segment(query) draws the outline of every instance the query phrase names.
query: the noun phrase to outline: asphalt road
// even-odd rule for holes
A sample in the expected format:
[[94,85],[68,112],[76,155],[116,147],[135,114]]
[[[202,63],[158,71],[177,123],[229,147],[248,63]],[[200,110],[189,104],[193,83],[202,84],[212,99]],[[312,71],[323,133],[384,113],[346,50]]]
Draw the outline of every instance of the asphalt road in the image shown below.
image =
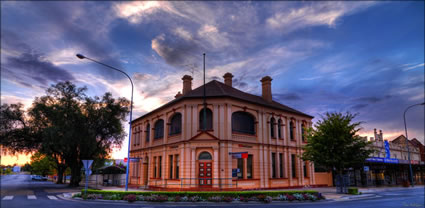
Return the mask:
[[328,201],[304,203],[292,202],[294,203],[273,203],[269,204],[247,203],[244,204],[240,203],[131,203],[98,202],[92,201],[83,201],[65,200],[56,196],[62,193],[75,191],[79,189],[70,189],[63,185],[58,185],[51,182],[45,182],[31,181],[30,175],[12,175],[1,178],[1,208],[8,208],[36,207],[45,208],[66,208],[70,207],[81,208],[93,207],[97,208],[112,207],[141,207],[145,208],[156,207],[246,207],[312,207],[317,208],[326,207],[349,208],[356,208],[360,207],[369,208],[378,208],[382,207],[386,208],[413,207],[424,207],[424,191],[423,187],[404,189],[391,191],[387,191],[380,193],[374,198],[353,200],[349,201]]

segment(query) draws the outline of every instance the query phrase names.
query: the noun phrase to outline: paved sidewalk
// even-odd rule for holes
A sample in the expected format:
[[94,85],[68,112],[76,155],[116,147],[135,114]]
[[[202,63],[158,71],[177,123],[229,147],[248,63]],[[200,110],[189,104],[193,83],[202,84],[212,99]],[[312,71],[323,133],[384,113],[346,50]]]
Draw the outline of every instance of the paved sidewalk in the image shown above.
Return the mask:
[[415,185],[415,187],[403,187],[399,186],[387,187],[369,187],[363,188],[365,187],[359,187],[359,192],[363,193],[361,195],[339,194],[336,193],[336,187],[328,187],[312,188],[292,189],[295,190],[315,190],[321,193],[328,199],[334,200],[338,201],[343,200],[357,199],[364,198],[376,197],[377,194],[381,192],[388,191],[393,191],[410,189],[414,189],[419,188],[424,189],[424,185]]

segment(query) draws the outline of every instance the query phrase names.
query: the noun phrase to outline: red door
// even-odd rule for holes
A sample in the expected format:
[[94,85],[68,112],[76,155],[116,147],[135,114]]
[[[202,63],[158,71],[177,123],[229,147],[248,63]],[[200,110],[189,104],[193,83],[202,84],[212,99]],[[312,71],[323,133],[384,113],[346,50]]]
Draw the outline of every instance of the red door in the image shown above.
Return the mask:
[[198,173],[199,179],[199,186],[202,187],[211,187],[212,185],[212,163],[210,162],[199,162],[199,170],[198,168],[199,175]]

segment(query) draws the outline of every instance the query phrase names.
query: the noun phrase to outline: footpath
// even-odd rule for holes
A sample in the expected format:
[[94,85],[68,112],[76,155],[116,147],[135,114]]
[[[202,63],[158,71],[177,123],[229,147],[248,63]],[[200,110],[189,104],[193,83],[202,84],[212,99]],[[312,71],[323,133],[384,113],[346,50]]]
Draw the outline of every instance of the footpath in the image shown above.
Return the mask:
[[336,191],[336,187],[329,187],[311,188],[293,189],[296,190],[315,190],[321,193],[325,196],[326,199],[336,201],[356,200],[358,199],[373,198],[378,197],[378,194],[384,192],[389,191],[393,191],[410,189],[414,189],[418,188],[425,189],[424,185],[416,185],[413,187],[408,187],[394,186],[388,187],[390,186],[376,187],[358,187],[359,193],[362,193],[359,195],[341,194],[337,194]]

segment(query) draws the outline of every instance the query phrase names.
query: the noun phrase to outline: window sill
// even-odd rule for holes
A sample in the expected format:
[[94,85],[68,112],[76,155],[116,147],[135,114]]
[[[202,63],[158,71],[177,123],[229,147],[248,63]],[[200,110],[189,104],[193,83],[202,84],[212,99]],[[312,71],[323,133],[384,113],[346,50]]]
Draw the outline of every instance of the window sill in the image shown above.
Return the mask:
[[252,180],[257,181],[261,179],[259,179],[232,179],[232,181],[254,181]]
[[257,135],[255,134],[244,133],[238,132],[232,132],[232,135],[237,135],[248,136],[257,137]]

